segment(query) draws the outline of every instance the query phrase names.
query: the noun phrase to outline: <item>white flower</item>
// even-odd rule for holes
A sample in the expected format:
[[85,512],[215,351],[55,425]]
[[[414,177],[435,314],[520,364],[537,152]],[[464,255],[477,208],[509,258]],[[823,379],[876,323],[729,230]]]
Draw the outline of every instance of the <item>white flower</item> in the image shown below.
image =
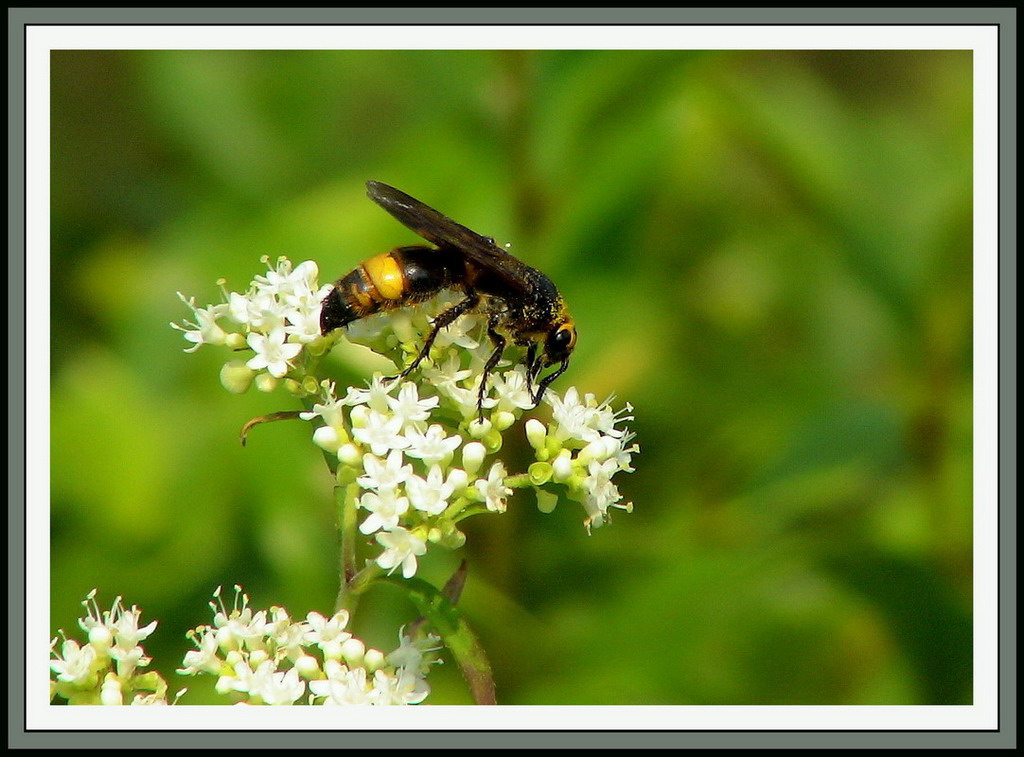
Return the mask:
[[534,407],[534,403],[526,376],[526,370],[524,366],[519,366],[502,374],[494,374],[493,379],[495,392],[497,396],[497,403],[496,408],[498,412],[530,409]]
[[430,693],[430,688],[420,671],[404,668],[399,670],[398,677],[392,696],[396,704],[414,705],[423,702]]
[[310,297],[317,284],[318,268],[314,261],[305,261],[292,269],[292,264],[286,257],[280,257],[276,269],[269,268],[269,261],[267,260],[269,270],[265,276],[258,275],[254,278],[253,287],[263,293],[276,297],[286,304],[293,305]]
[[483,322],[480,316],[473,314],[464,314],[447,327],[439,332],[435,340],[435,344],[438,348],[442,349],[450,345],[455,345],[464,349],[472,350],[479,347],[480,341],[471,333],[477,331]]
[[218,657],[219,647],[217,637],[208,626],[201,626],[199,630],[198,638],[192,634],[193,641],[199,649],[186,652],[183,659],[183,667],[177,670],[178,674],[193,675],[203,672],[211,674],[219,674],[223,661]]
[[399,416],[389,416],[371,409],[366,415],[365,426],[353,428],[353,436],[360,442],[369,446],[375,455],[382,456],[393,450],[404,449],[409,446],[409,440],[400,433],[403,425],[403,419]]
[[590,462],[588,468],[589,475],[584,479],[583,486],[588,496],[585,501],[584,505],[588,513],[590,523],[597,527],[602,524],[608,507],[619,502],[621,497],[616,486],[612,483],[611,477],[619,470],[616,459],[609,459],[603,462],[595,460]]
[[286,315],[287,324],[284,329],[296,341],[303,344],[308,344],[321,336],[320,318],[321,310],[321,303],[310,298],[287,310]]
[[382,312],[354,321],[346,326],[347,338],[354,343],[364,343],[371,342],[378,337],[391,325],[390,320],[394,311]]
[[232,672],[221,676],[218,682],[218,691],[224,692],[229,691],[234,691],[248,694],[260,686],[260,676],[268,676],[276,668],[270,660],[270,668],[258,668],[254,672],[246,659],[237,659],[232,668]]
[[340,659],[342,652],[342,645],[351,637],[350,633],[344,630],[349,620],[349,615],[347,611],[341,610],[329,619],[315,612],[310,612],[307,616],[306,623],[307,629],[304,635],[305,641],[316,644],[323,652],[326,659]]
[[396,674],[390,674],[383,670],[376,671],[374,675],[372,697],[374,704],[381,705],[402,705],[417,704],[423,701],[429,693],[429,688],[424,680],[416,673],[403,669]]
[[404,578],[410,578],[415,575],[417,568],[417,556],[422,556],[426,551],[426,541],[414,533],[398,526],[392,530],[378,533],[376,537],[378,542],[385,547],[385,551],[377,559],[377,564],[382,568],[391,572],[401,565]]
[[295,358],[302,350],[302,344],[286,343],[287,334],[283,328],[276,328],[267,335],[252,331],[247,338],[247,343],[257,354],[246,363],[249,368],[256,371],[266,368],[268,373],[277,378],[283,377],[289,371],[289,361]]
[[544,398],[553,409],[554,435],[561,442],[574,439],[587,443],[595,441],[604,436],[616,438],[628,435],[628,431],[616,428],[615,424],[621,421],[632,420],[632,406],[627,403],[623,409],[613,412],[610,406],[613,396],[598,404],[593,394],[587,394],[581,403],[576,388],[571,386],[562,398],[552,391],[546,392]]
[[124,610],[111,618],[116,646],[122,649],[131,649],[147,638],[157,627],[157,622],[153,621],[141,629],[138,624],[142,613],[134,604],[130,610]]
[[[248,597],[241,593],[236,587],[236,607],[230,613],[222,606],[219,610],[211,603],[215,610],[213,625],[216,630],[217,640],[221,649],[226,651],[240,649],[244,647],[258,647],[265,622],[265,612],[261,611],[254,614],[247,605]],[[240,597],[241,607],[237,606]],[[217,596],[219,602],[219,588]]]
[[324,391],[324,401],[320,403],[314,403],[313,410],[300,413],[300,418],[307,421],[320,417],[326,425],[344,427],[344,409],[345,403],[334,396],[334,385],[329,385]]
[[360,499],[359,505],[371,513],[358,528],[363,534],[370,534],[382,529],[392,529],[396,527],[401,516],[409,509],[409,499],[403,496],[399,497],[394,488],[381,489],[380,493],[368,492],[364,493]]
[[506,508],[506,498],[512,494],[512,490],[506,486],[504,482],[506,471],[503,464],[499,461],[494,463],[491,468],[487,479],[478,479],[475,485],[478,491],[484,499],[487,509],[496,512],[504,512]]
[[461,444],[462,440],[459,435],[446,436],[443,426],[434,423],[428,429],[426,433],[422,433],[415,429],[407,429],[405,436],[409,442],[409,450],[405,453],[410,457],[422,459],[426,465],[432,465],[449,461],[455,449]]
[[231,318],[249,329],[268,332],[274,328],[283,327],[286,319],[283,307],[278,302],[272,293],[265,291],[251,290],[245,295],[233,292],[228,295],[228,306]]
[[376,373],[367,389],[362,389],[350,387],[342,403],[348,405],[365,405],[370,409],[382,414],[387,414],[389,409],[390,393],[396,384],[385,379],[382,374]]
[[458,382],[465,380],[472,375],[472,371],[461,368],[461,363],[458,353],[453,350],[444,361],[436,365],[432,364],[423,369],[423,376],[442,393],[449,397],[465,391],[458,386]]
[[117,672],[120,677],[126,679],[130,678],[134,674],[136,667],[142,667],[148,665],[152,658],[145,656],[143,648],[140,646],[125,648],[114,646],[108,652],[110,656],[117,664]]
[[250,696],[258,696],[267,705],[293,705],[305,692],[305,683],[300,680],[297,669],[292,668],[285,672],[277,671],[275,663],[271,660],[267,660],[260,665],[253,677],[248,689]]
[[437,636],[429,635],[417,641],[404,634],[403,628],[399,635],[400,644],[397,648],[387,655],[387,663],[397,668],[405,668],[412,671],[424,671],[429,667],[429,663],[425,663],[425,653],[435,651],[440,648],[440,640]]
[[362,488],[379,491],[384,490],[393,490],[406,481],[412,474],[412,465],[403,465],[403,451],[395,449],[389,453],[385,463],[373,455],[367,454],[363,456],[363,464],[366,474],[358,478],[357,482]]
[[68,639],[62,644],[60,654],[52,652],[58,656],[50,661],[51,668],[59,680],[82,685],[90,675],[93,663],[96,659],[96,649],[90,645],[80,646],[76,641]]
[[630,473],[635,471],[631,465],[632,455],[639,452],[639,446],[635,444],[628,447],[626,446],[636,435],[631,432],[625,432],[624,435],[616,437],[604,437],[608,459],[614,459],[618,470]]
[[172,328],[182,331],[186,340],[195,344],[192,348],[185,349],[186,352],[195,352],[202,344],[224,345],[228,334],[217,324],[216,319],[229,314],[228,304],[210,305],[207,309],[196,308],[194,298],[186,298],[179,291],[178,296],[193,312],[196,322],[182,321],[182,325],[171,323]]
[[[479,413],[479,407],[486,409],[492,408],[497,404],[497,400],[485,394],[483,401],[479,404],[479,388],[483,379],[483,375],[478,367],[465,389],[452,390],[451,397],[456,403],[463,417],[467,419],[477,417]],[[488,391],[490,388],[490,382],[488,382]]]
[[440,466],[433,464],[425,480],[414,474],[406,484],[406,489],[413,507],[430,515],[439,515],[448,507],[447,501],[456,488],[451,476],[446,483]]
[[348,705],[360,705],[373,704],[370,698],[365,669],[361,667],[350,669],[334,660],[328,660],[325,664],[326,679],[315,680],[310,682],[310,690],[317,697],[326,697],[322,704],[331,706]]
[[300,657],[303,653],[302,647],[308,627],[302,623],[293,623],[285,608],[271,606],[270,613],[273,619],[267,621],[263,629],[263,635],[273,642],[278,654],[283,653],[293,659]]
[[628,432],[614,427],[617,422],[633,420],[632,411],[632,405],[626,403],[623,409],[613,412],[610,405],[615,396],[608,397],[604,402],[597,404],[593,394],[586,394],[587,417],[586,422],[588,427],[593,429],[602,434],[614,437],[620,437]]
[[439,405],[438,397],[419,398],[416,384],[409,382],[403,382],[397,398],[385,397],[393,416],[403,418],[403,426],[411,426],[429,419],[431,410]]
[[575,387],[570,387],[562,398],[554,392],[550,391],[545,392],[544,399],[553,408],[552,417],[555,427],[553,435],[560,441],[565,441],[571,438],[586,441],[592,441],[600,436],[597,432],[587,426],[588,415],[586,406],[579,402],[578,392]]

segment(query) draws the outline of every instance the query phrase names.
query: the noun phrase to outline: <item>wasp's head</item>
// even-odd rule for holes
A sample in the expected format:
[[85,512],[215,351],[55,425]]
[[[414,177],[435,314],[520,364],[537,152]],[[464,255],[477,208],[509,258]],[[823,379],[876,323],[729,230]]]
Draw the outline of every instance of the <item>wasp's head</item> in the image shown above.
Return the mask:
[[[543,353],[534,360],[534,347],[531,347],[531,352],[528,358],[528,377],[531,383],[537,382],[533,397],[535,405],[539,403],[547,386],[567,369],[570,356],[576,344],[577,338],[577,332],[571,319],[565,319],[552,328],[547,334],[543,342]],[[561,364],[557,368],[538,380],[542,368],[557,363]]]
[[566,362],[571,354],[577,342],[577,332],[571,319],[560,323],[548,332],[544,345],[544,352],[545,364],[549,365],[561,362]]

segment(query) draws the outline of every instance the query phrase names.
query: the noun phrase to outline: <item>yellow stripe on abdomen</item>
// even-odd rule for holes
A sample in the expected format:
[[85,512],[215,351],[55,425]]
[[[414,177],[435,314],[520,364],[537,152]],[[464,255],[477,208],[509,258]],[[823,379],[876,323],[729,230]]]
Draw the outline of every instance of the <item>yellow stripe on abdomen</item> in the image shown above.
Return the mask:
[[364,271],[379,295],[386,300],[397,300],[402,298],[406,291],[405,278],[400,264],[391,253],[384,253],[364,261],[363,265]]

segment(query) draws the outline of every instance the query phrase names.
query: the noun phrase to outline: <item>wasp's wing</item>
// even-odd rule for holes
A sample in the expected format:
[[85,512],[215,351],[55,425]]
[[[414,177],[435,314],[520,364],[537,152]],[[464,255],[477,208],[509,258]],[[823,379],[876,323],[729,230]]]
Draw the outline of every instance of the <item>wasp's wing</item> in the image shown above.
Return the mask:
[[493,239],[480,235],[394,187],[375,181],[367,181],[367,193],[369,197],[407,227],[426,240],[438,246],[453,247],[478,264],[500,275],[508,284],[516,289],[524,291],[530,287],[522,272],[522,264],[495,244]]

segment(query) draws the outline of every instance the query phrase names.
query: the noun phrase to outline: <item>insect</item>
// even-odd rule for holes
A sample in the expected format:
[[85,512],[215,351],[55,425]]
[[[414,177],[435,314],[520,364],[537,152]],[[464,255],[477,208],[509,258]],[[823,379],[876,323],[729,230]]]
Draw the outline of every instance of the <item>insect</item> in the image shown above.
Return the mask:
[[[427,356],[439,332],[465,313],[478,313],[487,316],[487,332],[494,348],[485,364],[476,405],[481,418],[488,376],[498,363],[508,342],[526,348],[524,363],[534,405],[538,405],[547,387],[566,370],[577,341],[577,329],[557,288],[545,274],[529,266],[496,245],[493,239],[477,234],[394,187],[371,180],[367,184],[367,195],[396,219],[436,247],[404,246],[369,258],[338,280],[322,304],[320,324],[322,335],[380,311],[425,301],[447,288],[461,291],[465,297],[440,313],[432,322],[432,329],[416,358],[397,378],[406,378]],[[556,363],[558,367],[541,378],[541,371]]]

